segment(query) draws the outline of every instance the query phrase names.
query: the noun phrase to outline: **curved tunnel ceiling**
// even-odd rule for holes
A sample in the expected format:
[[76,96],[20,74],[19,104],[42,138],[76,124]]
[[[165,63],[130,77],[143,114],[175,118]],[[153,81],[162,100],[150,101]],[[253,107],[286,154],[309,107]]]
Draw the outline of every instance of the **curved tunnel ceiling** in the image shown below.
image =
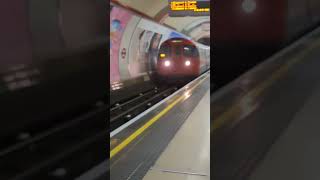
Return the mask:
[[166,24],[172,27],[177,31],[182,33],[190,37],[194,40],[207,45],[209,44],[207,42],[210,37],[210,16],[188,17],[168,17],[168,0],[147,0],[149,1],[143,0],[118,0],[118,2],[124,5],[132,8],[147,15],[155,20],[160,23]]

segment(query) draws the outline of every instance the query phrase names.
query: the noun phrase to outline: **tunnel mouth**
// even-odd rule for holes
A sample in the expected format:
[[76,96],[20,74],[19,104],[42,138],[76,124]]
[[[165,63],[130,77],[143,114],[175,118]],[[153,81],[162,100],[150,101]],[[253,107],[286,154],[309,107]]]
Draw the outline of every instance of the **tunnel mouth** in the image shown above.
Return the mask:
[[210,46],[210,37],[204,37],[200,38],[197,42],[198,42],[205,45]]

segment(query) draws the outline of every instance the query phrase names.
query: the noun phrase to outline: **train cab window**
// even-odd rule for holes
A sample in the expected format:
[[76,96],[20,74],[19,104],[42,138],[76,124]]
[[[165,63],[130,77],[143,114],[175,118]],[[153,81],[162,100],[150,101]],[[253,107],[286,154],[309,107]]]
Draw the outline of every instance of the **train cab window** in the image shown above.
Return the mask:
[[199,55],[198,51],[196,47],[191,45],[185,45],[183,48],[183,50],[184,56],[191,57],[195,57]]
[[182,53],[181,52],[180,46],[175,46],[175,52],[176,56],[178,56]]
[[165,57],[169,57],[171,55],[170,46],[168,45],[162,45],[159,51],[159,53],[160,57],[164,58]]

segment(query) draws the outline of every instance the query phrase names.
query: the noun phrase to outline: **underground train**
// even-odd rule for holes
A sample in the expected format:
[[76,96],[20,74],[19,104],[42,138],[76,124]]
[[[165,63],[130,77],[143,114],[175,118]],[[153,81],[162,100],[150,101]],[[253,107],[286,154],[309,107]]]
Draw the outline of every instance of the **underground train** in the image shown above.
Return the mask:
[[215,20],[212,25],[214,28],[214,51],[215,67],[214,75],[211,80],[221,87],[239,76],[262,61],[311,30],[315,28],[320,22],[320,0],[231,0],[227,1],[223,0],[216,0],[214,3],[214,10],[213,15]]
[[276,46],[289,41],[303,34],[317,25],[320,20],[320,1],[316,0],[233,0],[227,1],[219,0],[215,2],[215,9],[214,16],[216,20],[213,24],[215,28],[214,32],[215,36],[215,43],[234,44],[236,41],[238,44],[249,45],[271,45]]
[[210,47],[182,38],[172,38],[165,41],[160,45],[157,62],[156,68],[157,76],[162,80],[172,80],[172,81],[184,79],[189,79],[194,78],[198,76],[210,68]]

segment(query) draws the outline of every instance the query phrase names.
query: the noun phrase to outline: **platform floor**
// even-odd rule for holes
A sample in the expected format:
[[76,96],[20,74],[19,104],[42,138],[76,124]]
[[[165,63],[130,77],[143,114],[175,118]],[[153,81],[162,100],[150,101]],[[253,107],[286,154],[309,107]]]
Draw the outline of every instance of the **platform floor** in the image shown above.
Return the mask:
[[319,141],[320,133],[320,113],[319,109],[320,105],[320,83],[317,88],[315,88],[312,95],[296,114],[289,126],[271,148],[264,159],[261,164],[251,176],[250,180],[289,180],[300,180],[304,179],[309,180],[320,180],[320,139]]
[[[199,160],[198,163],[188,167],[176,166],[177,171],[186,171],[186,168],[193,168],[186,172],[194,171],[200,173],[204,177],[208,177],[209,164],[209,148],[210,136],[209,127],[210,120],[209,106],[210,78],[210,74],[206,73],[174,95],[156,108],[146,114],[129,126],[111,137],[110,168],[110,180],[142,180],[152,167],[158,167],[169,168],[160,157],[164,151],[165,157],[171,158],[169,164],[174,162],[169,152],[175,151],[177,153],[185,154],[185,156],[180,156],[180,162],[176,159],[176,165],[187,165],[196,161],[197,157],[206,159],[206,161]],[[197,124],[196,120],[188,121],[191,116],[194,117],[195,115],[201,117],[207,117],[202,123],[198,118],[201,123]],[[196,133],[199,128],[206,128],[206,134],[197,134],[197,133],[192,134],[193,129]],[[188,146],[199,146],[198,148],[188,149],[184,149]],[[198,112],[206,105],[207,107],[206,112]],[[194,141],[207,136],[203,141],[197,142]],[[204,152],[198,152],[200,147],[204,147]],[[172,145],[172,139],[179,144]],[[160,161],[160,166],[153,166]],[[182,129],[185,134],[183,135],[180,133]],[[202,107],[198,108],[200,101]],[[204,95],[206,98],[204,101]],[[207,124],[205,125],[205,120]]]
[[180,129],[156,162],[150,169],[143,180],[210,180],[210,92],[208,91]]

